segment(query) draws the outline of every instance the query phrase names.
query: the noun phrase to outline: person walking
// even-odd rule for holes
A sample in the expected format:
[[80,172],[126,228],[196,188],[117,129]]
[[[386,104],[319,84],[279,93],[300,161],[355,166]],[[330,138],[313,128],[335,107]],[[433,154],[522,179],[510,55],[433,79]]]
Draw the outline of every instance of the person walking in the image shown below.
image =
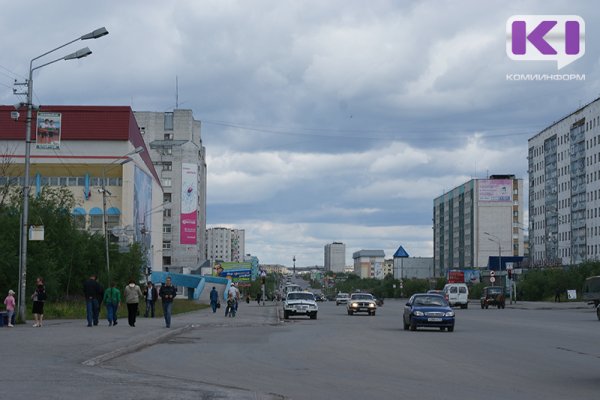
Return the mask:
[[219,301],[218,294],[218,293],[215,287],[213,286],[211,291],[210,294],[210,303],[213,313],[216,313],[217,306]]
[[232,282],[230,285],[228,295],[231,294],[233,298],[234,302],[234,308],[237,313],[238,308],[238,304],[240,297],[240,292],[238,288],[237,289],[237,284]]
[[227,304],[225,312],[225,317],[235,317],[236,311],[235,307],[236,303],[235,299],[231,292],[229,292],[228,295],[227,300]]
[[36,288],[34,292],[31,297],[33,301],[32,312],[34,318],[34,322],[33,327],[42,327],[43,318],[44,310],[44,303],[47,297],[44,282],[42,278],[38,277],[36,280]]
[[7,296],[4,301],[6,308],[8,316],[8,327],[15,327],[12,323],[15,307],[15,300],[14,296],[15,292],[13,290],[9,290]]
[[146,307],[144,317],[148,317],[155,318],[155,303],[158,297],[158,293],[153,283],[149,281],[146,288],[143,293],[145,298]]
[[159,292],[159,296],[161,297],[164,317],[166,326],[169,329],[171,325],[171,317],[173,301],[177,294],[177,290],[172,284],[171,277],[167,277],[166,280],[165,285],[162,285]]
[[118,317],[117,316],[118,309],[120,305],[121,301],[121,295],[120,291],[116,287],[116,282],[113,281],[110,288],[105,291],[103,299],[107,312],[107,319],[109,323],[109,326],[116,326]]
[[102,288],[97,281],[97,277],[94,273],[83,283],[83,288],[86,304],[86,309],[87,327],[98,326],[99,312],[100,307],[99,300],[102,294]]
[[140,288],[133,279],[130,279],[128,284],[124,290],[124,295],[125,301],[127,305],[128,315],[128,322],[130,327],[135,327],[136,319],[138,311],[139,302],[142,297],[143,299],[143,294]]

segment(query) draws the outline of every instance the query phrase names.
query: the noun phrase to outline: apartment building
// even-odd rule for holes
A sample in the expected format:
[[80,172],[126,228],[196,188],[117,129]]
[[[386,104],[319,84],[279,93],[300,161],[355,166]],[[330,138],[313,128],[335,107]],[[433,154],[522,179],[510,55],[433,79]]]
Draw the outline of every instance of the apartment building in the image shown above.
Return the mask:
[[222,227],[213,227],[206,230],[207,243],[206,250],[206,258],[211,261],[236,262],[245,262],[245,230],[241,229],[233,229]]
[[346,247],[344,243],[338,242],[334,242],[329,244],[325,245],[324,252],[324,265],[325,271],[339,272],[343,272],[346,265]]

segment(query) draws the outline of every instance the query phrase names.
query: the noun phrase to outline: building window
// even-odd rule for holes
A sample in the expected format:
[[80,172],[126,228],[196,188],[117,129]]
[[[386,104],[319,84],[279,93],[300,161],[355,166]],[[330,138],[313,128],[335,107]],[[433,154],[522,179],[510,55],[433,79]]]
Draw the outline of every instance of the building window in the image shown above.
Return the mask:
[[163,224],[163,233],[171,233],[172,229],[170,224]]
[[170,250],[171,248],[171,241],[163,241],[163,250]]
[[162,153],[164,155],[172,155],[172,147],[170,146],[165,146],[164,148],[163,146]]
[[86,225],[86,216],[82,214],[75,214],[77,215],[73,215],[73,220],[74,226],[78,229],[85,229]]
[[174,114],[171,112],[166,112],[164,115],[164,130],[173,130],[174,128]]
[[170,218],[171,216],[171,209],[164,209],[163,212],[163,217],[165,217]]
[[164,140],[173,140],[173,133],[165,133],[164,136]]
[[172,179],[170,178],[163,178],[162,181],[163,186],[168,187],[172,186]]
[[107,215],[107,229],[111,229],[117,226],[119,226],[120,222],[120,215],[109,215],[111,214]]
[[103,227],[103,215],[99,214],[97,215],[90,215],[90,228],[93,230],[101,230]]
[[169,202],[171,202],[172,198],[172,194],[170,193],[164,193],[163,196],[163,201],[164,203]]
[[[169,256],[163,256],[163,266],[171,265],[171,257]],[[168,269],[165,270],[168,271]]]
[[163,172],[164,171],[172,171],[172,162],[164,162],[162,165]]

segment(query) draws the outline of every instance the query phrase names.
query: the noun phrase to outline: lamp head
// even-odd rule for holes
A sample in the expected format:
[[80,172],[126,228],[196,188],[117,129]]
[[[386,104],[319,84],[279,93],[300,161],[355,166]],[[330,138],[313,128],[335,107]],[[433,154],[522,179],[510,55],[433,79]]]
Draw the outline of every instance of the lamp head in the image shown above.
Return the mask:
[[109,34],[107,33],[109,33],[104,26],[89,33],[84,35],[80,38],[81,40],[96,39]]

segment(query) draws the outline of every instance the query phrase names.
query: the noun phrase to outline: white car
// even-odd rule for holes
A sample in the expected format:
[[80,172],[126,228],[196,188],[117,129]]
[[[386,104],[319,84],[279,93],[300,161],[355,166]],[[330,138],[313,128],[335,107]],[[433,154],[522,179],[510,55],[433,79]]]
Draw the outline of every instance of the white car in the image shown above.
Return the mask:
[[289,319],[290,316],[301,315],[309,316],[312,319],[317,319],[318,307],[313,294],[309,292],[299,291],[294,291],[288,293],[283,304],[284,319]]
[[446,284],[443,290],[446,299],[451,307],[458,306],[465,309],[468,308],[468,301],[469,291],[467,285],[464,283],[449,283],[451,284]]
[[338,293],[336,297],[336,306],[338,306],[340,304],[347,304],[348,300],[350,297],[351,296],[347,293]]
[[347,311],[348,315],[352,315],[358,312],[365,312],[372,316],[376,314],[377,305],[374,296],[368,293],[353,293],[347,303]]

